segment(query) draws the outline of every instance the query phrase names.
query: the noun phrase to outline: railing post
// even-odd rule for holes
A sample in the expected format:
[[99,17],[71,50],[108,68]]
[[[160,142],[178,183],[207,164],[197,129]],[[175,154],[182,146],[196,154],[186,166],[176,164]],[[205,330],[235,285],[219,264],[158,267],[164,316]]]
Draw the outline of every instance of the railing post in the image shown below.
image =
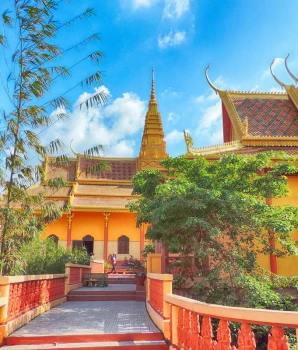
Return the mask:
[[178,344],[177,327],[178,329],[178,307],[173,305],[172,304],[171,321],[170,339],[170,340],[172,344]]

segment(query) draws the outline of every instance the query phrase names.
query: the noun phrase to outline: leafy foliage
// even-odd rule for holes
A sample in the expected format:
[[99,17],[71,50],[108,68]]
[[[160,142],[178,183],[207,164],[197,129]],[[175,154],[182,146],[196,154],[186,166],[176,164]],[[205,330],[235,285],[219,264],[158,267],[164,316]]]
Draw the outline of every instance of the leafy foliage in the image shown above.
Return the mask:
[[155,246],[153,242],[149,242],[142,251],[141,253],[144,258],[145,259],[146,259],[148,254],[156,252],[155,251]]
[[[183,157],[173,159],[169,158],[160,163],[168,170],[168,178],[163,177],[160,172],[146,171],[137,174],[133,179],[134,193],[142,195],[140,199],[130,204],[130,210],[137,212],[137,224],[150,223],[146,237],[152,240],[158,240],[165,244],[172,245],[179,249],[184,258],[193,252],[199,276],[205,274],[210,282],[214,283],[226,280],[232,288],[241,274],[250,274],[258,269],[257,254],[274,254],[279,257],[297,253],[295,242],[291,236],[291,232],[298,227],[298,211],[296,207],[288,206],[272,206],[267,204],[266,199],[271,198],[283,197],[289,194],[286,175],[296,173],[298,168],[294,166],[293,158],[279,153],[278,158],[283,158],[283,162],[273,164],[271,158],[278,155],[271,153],[263,153],[253,157],[227,154],[217,161],[209,162],[203,158],[188,160]],[[276,243],[276,249],[270,244],[268,232],[273,232]]]
[[66,249],[59,245],[58,245],[50,238],[41,241],[40,237],[35,237],[29,242],[23,244],[20,250],[15,256],[14,263],[11,274],[14,275],[25,275],[48,274],[54,274],[65,273],[65,263],[72,263],[88,265],[90,264],[90,257],[85,247],[72,249]]
[[[44,201],[44,192],[42,188],[37,194],[28,195],[27,188],[41,181],[45,189],[49,187],[57,190],[67,185],[60,179],[47,181],[42,167],[30,165],[35,156],[45,157],[50,155],[54,156],[63,149],[63,143],[57,139],[52,141],[47,145],[43,145],[41,141],[41,133],[58,121],[69,117],[66,107],[70,105],[66,95],[77,86],[86,86],[101,83],[101,72],[97,70],[58,96],[50,96],[53,83],[65,86],[60,79],[70,78],[73,68],[89,60],[97,65],[103,57],[103,53],[97,50],[82,57],[74,64],[68,59],[68,67],[60,65],[63,56],[99,38],[98,34],[93,34],[76,44],[65,48],[58,47],[54,42],[59,33],[80,20],[90,19],[94,14],[93,9],[88,9],[62,24],[55,19],[55,14],[59,9],[60,0],[12,0],[11,5],[11,10],[7,10],[1,15],[3,30],[0,39],[0,44],[3,49],[1,79],[3,93],[7,98],[6,108],[1,107],[0,150],[1,156],[0,185],[5,193],[2,199],[0,208],[1,226],[0,257],[0,274],[9,274],[14,264],[14,259],[23,242],[28,242],[43,231],[45,224],[53,222],[69,209],[68,205],[59,207],[53,203]],[[100,90],[76,107],[85,108],[106,102],[106,94]],[[89,155],[97,154],[102,150],[102,146],[98,145],[85,153]],[[62,161],[67,164],[67,155],[57,157],[57,164]],[[100,170],[101,164],[96,164],[95,172]]]

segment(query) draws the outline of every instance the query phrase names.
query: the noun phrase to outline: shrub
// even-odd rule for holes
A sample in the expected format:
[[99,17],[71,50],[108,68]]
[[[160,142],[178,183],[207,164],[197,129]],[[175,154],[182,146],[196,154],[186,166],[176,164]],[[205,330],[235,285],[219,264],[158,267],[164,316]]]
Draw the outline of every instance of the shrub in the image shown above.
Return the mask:
[[57,244],[50,238],[43,240],[36,236],[33,240],[23,245],[15,257],[15,264],[11,275],[24,275],[49,274],[57,274],[65,272],[65,263],[75,263],[89,265],[90,263],[90,258],[85,247],[80,248],[76,248],[72,251],[71,249],[67,249]]

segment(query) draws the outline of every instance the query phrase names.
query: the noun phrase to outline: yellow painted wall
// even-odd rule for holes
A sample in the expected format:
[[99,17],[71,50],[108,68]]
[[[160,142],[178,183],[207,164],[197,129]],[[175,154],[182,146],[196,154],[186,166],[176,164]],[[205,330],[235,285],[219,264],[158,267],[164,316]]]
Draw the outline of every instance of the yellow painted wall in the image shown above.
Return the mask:
[[66,215],[63,215],[60,219],[53,223],[48,225],[47,226],[44,232],[43,237],[43,238],[47,238],[49,236],[53,234],[59,237],[59,241],[62,240],[67,240],[68,221]]
[[136,227],[135,216],[133,213],[111,213],[109,219],[108,225],[109,231],[109,240],[113,241],[117,241],[120,236],[125,235],[129,237],[130,241],[139,241],[140,239],[140,229]]
[[[279,275],[288,276],[298,276],[298,256],[291,256],[284,258],[277,258],[277,271]],[[272,205],[290,205],[298,207],[298,178],[292,177],[288,177],[288,184],[290,191],[290,196],[286,197],[278,198],[272,200]],[[270,257],[266,255],[258,255],[258,261],[262,267],[267,268],[270,272]],[[292,237],[296,240],[298,240],[298,232],[296,231],[292,233]],[[277,247],[278,249],[278,244]]]
[[105,223],[104,216],[102,212],[74,212],[74,216],[72,220],[72,240],[82,240],[84,236],[89,235],[93,236],[95,241],[102,240],[104,239],[104,227]]

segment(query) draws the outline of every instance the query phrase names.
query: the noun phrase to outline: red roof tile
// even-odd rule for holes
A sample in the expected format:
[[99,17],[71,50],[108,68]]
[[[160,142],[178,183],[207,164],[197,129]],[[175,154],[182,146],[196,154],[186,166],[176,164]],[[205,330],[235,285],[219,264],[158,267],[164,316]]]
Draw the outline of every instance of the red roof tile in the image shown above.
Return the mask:
[[242,123],[247,115],[248,121],[248,134],[252,136],[298,136],[298,112],[291,100],[281,99],[271,99],[249,98],[231,97],[232,100]]
[[225,150],[219,151],[215,153],[203,155],[207,158],[211,155],[214,156],[218,155],[220,156],[229,153],[247,155],[255,155],[259,153],[272,151],[277,152],[284,152],[289,155],[291,155],[298,156],[298,147],[270,147],[262,147],[258,146],[254,147],[250,146],[246,146],[238,149],[229,150]]
[[[123,180],[130,181],[137,171],[137,163],[136,159],[126,160],[127,159],[111,160],[107,159],[85,158],[81,158],[80,167],[81,174],[80,175],[80,179],[94,179],[117,180]],[[86,177],[86,169],[90,169],[91,167],[95,165],[100,162],[106,162],[110,166],[110,170],[96,174],[87,173]]]
[[51,179],[59,177],[63,178],[67,181],[71,181],[69,182],[75,181],[76,167],[76,160],[72,160],[67,164],[59,166],[54,166],[54,162],[51,158],[48,162],[47,169],[47,179]]
[[28,189],[28,193],[32,195],[36,195],[41,192],[44,192],[46,196],[55,197],[68,197],[71,191],[72,187],[70,186],[69,186],[65,188],[57,189],[53,189],[48,187],[40,186],[35,186]]

